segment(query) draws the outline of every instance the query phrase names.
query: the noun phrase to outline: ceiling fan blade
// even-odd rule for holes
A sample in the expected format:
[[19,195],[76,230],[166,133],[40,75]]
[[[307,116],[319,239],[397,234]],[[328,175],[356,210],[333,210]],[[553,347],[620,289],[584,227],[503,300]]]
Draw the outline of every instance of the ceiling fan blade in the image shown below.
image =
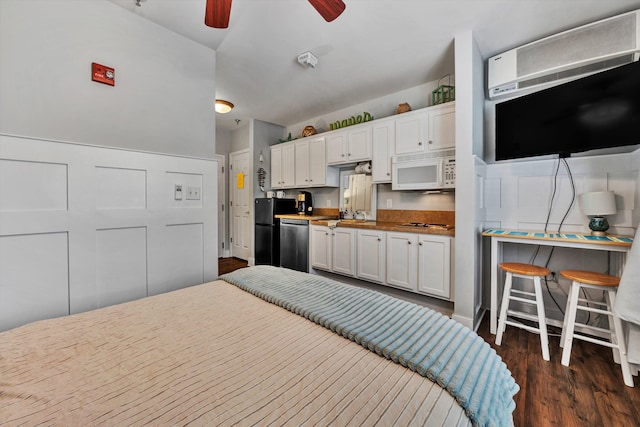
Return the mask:
[[230,15],[230,12],[232,0],[206,0],[205,21],[205,25],[215,28],[228,28]]
[[330,22],[334,20],[344,11],[346,7],[345,3],[341,0],[309,0],[309,1],[321,16],[328,22]]

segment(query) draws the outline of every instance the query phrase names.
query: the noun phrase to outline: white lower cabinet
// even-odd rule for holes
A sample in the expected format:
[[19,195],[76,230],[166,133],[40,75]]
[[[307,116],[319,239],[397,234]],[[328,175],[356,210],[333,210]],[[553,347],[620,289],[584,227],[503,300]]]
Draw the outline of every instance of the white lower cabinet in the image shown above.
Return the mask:
[[333,272],[349,276],[356,276],[356,230],[349,228],[335,228],[331,230],[332,246],[332,270]]
[[386,281],[386,232],[375,230],[367,230],[359,229],[357,232],[357,277],[364,280],[384,284]]
[[332,269],[332,256],[331,231],[328,227],[324,226],[310,225],[310,249],[311,267],[331,271]]
[[310,229],[311,267],[331,271],[339,274],[356,277],[356,230],[349,228],[336,228],[332,229],[328,227],[312,225]]
[[454,238],[449,236],[400,232],[389,232],[376,230],[339,227],[332,229],[325,226],[310,225],[311,266],[315,268],[413,292],[445,299],[452,299],[451,288],[453,266],[452,257]]
[[452,238],[446,236],[430,235],[419,235],[418,240],[418,292],[429,295],[433,295],[448,299],[452,296],[450,294],[451,274],[451,248]]
[[387,232],[387,256],[386,260],[387,272],[387,284],[396,287],[415,292],[417,291],[417,235],[409,233],[399,233]]

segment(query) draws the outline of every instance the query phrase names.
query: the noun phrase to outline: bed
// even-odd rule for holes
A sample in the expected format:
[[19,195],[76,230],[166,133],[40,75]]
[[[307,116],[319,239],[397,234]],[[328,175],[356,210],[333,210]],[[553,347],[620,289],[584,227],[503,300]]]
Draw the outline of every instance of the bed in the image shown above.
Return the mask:
[[275,267],[259,266],[238,270],[212,282],[84,313],[36,322],[0,333],[0,425],[359,425],[428,425],[433,426],[510,425],[517,385],[497,354],[473,332],[434,311],[378,293],[338,283],[329,279]]

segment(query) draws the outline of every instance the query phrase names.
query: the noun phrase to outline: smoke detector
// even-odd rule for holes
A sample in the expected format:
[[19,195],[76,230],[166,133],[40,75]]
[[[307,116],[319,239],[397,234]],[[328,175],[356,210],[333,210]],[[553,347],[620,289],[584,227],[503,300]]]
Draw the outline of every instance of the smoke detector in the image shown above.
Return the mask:
[[314,68],[316,67],[318,63],[318,59],[309,51],[308,51],[298,55],[297,59],[299,64],[306,67],[310,67]]

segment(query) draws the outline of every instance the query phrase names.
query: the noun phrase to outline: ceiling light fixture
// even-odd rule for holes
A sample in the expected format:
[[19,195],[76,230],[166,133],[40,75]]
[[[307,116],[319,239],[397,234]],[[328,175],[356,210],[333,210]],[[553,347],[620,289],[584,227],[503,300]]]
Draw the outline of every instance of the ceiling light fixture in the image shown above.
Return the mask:
[[215,111],[219,113],[224,114],[229,112],[233,109],[234,105],[234,104],[228,101],[220,99],[216,99],[215,104]]

